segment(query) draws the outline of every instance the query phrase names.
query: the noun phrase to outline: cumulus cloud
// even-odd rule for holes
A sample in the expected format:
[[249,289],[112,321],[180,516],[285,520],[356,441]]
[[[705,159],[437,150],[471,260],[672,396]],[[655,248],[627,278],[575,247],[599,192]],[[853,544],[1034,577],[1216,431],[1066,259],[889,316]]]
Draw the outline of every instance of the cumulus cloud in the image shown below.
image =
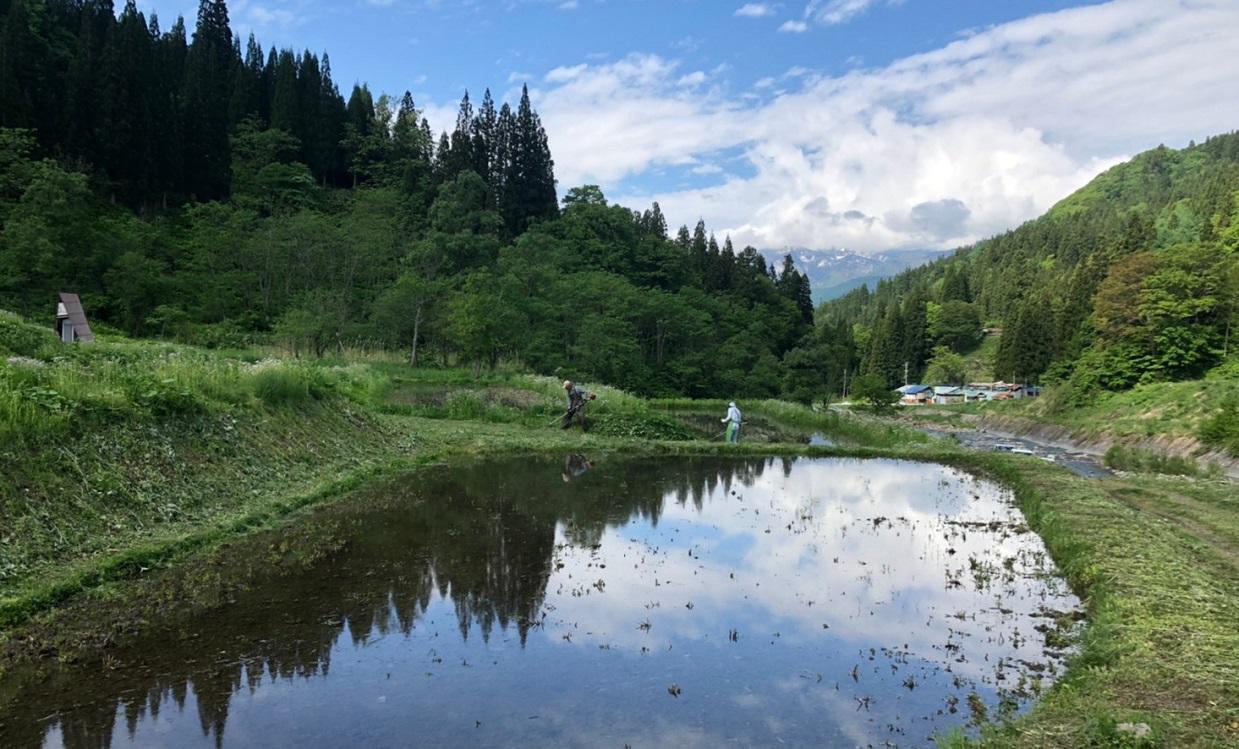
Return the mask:
[[775,14],[776,10],[770,3],[746,3],[740,7],[735,11],[734,15],[738,17],[744,17],[757,18],[770,16]]
[[797,20],[788,20],[780,26],[779,31],[785,33],[805,33],[808,29],[808,24],[803,21]]
[[[902,247],[948,247],[991,235],[1036,216],[1106,167],[1139,150],[1164,142],[1175,144],[1234,128],[1239,119],[1239,99],[1232,95],[1239,64],[1230,47],[1239,35],[1239,5],[1229,0],[1116,0],[1108,3],[1033,16],[987,29],[930,52],[832,77],[797,71],[778,92],[769,78],[742,95],[681,69],[677,60],[637,53],[613,63],[556,67],[533,94],[549,133],[563,187],[594,181],[606,187],[660,168],[727,164],[711,186],[688,190],[610,195],[634,207],[656,199],[674,223],[690,223],[703,216],[714,230],[732,234],[738,245],[836,247],[873,251]],[[841,12],[855,4],[813,3],[815,21],[825,11]]]

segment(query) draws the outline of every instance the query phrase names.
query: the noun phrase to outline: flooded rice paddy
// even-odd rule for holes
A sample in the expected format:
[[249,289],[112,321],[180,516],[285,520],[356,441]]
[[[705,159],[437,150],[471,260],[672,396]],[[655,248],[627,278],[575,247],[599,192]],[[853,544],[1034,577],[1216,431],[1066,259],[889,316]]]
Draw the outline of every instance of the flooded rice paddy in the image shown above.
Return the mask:
[[565,460],[514,459],[438,468],[386,481],[306,521],[332,540],[298,572],[250,579],[210,612],[172,627],[153,624],[139,640],[112,648],[101,665],[56,667],[36,680],[13,679],[0,693],[0,746],[13,747],[576,746],[580,747],[925,746],[933,734],[1025,709],[1059,674],[1078,606],[1003,489],[949,467],[891,460],[815,459],[631,459],[570,457]]

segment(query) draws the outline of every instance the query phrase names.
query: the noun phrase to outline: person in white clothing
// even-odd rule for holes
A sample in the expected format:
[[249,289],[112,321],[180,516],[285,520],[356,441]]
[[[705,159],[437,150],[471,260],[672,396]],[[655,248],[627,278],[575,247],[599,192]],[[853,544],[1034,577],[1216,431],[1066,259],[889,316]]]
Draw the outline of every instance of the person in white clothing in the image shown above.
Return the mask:
[[727,424],[725,433],[727,442],[732,443],[738,443],[739,433],[742,421],[742,415],[735,402],[730,402],[727,414],[720,422]]

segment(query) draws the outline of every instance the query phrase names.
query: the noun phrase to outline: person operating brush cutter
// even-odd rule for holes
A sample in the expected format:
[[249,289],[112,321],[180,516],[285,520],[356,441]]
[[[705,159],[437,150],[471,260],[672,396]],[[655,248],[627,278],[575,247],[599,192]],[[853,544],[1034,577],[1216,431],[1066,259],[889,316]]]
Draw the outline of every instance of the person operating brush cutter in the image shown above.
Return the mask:
[[739,436],[742,420],[742,415],[735,402],[730,402],[727,415],[720,421],[726,425],[725,436],[725,440],[730,443],[738,443]]
[[562,418],[561,429],[568,429],[573,425],[574,419],[580,426],[583,433],[588,430],[586,415],[587,406],[589,402],[596,399],[596,395],[589,393],[577,386],[571,380],[566,380],[563,385],[567,395],[567,403],[568,409]]

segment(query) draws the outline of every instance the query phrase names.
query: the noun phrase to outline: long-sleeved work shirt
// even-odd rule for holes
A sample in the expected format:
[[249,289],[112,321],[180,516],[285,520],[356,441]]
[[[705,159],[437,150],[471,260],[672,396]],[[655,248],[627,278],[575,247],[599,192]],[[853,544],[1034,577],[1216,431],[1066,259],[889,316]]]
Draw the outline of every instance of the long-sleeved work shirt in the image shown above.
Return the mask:
[[587,401],[588,397],[588,393],[580,387],[574,386],[571,390],[567,391],[567,404],[569,410],[579,409],[581,405]]

